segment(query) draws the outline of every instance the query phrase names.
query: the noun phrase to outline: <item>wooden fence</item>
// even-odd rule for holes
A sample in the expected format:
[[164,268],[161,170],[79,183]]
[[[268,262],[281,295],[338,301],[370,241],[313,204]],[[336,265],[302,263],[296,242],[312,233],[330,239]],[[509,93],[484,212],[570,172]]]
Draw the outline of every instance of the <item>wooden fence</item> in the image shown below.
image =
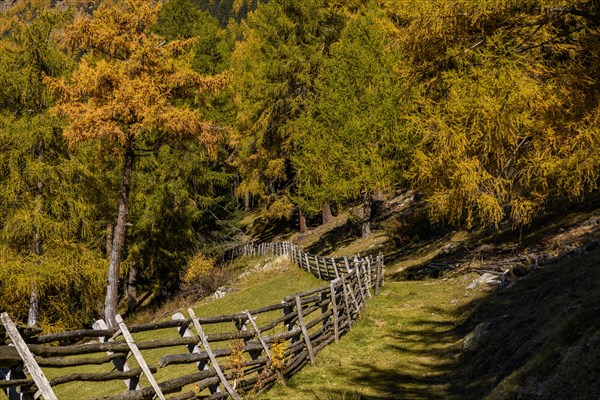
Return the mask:
[[[200,318],[189,308],[187,317],[180,313],[172,315],[172,320],[128,327],[118,314],[118,328],[111,329],[100,319],[93,328],[38,336],[27,334],[28,330],[18,329],[5,312],[0,317],[5,333],[0,332],[0,388],[10,400],[34,399],[41,396],[46,400],[62,398],[77,392],[80,399],[89,398],[108,400],[151,399],[217,399],[230,397],[239,400],[244,394],[260,392],[278,381],[284,381],[309,362],[314,364],[316,353],[339,338],[352,327],[373,291],[377,293],[384,282],[383,255],[365,257],[323,258],[309,254],[291,243],[244,244],[233,251],[238,255],[279,255],[288,257],[302,268],[329,283],[322,287],[288,296],[279,303],[253,310],[244,310],[234,314]],[[118,392],[119,385],[106,382],[123,380],[125,392]]]

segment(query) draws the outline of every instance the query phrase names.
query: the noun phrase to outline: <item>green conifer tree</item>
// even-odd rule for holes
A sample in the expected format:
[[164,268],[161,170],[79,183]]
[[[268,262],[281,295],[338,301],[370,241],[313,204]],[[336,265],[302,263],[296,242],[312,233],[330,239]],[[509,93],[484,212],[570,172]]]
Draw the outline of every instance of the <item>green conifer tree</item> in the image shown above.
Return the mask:
[[276,0],[259,5],[243,24],[243,39],[236,47],[234,58],[236,97],[238,107],[237,126],[238,137],[232,142],[237,153],[236,164],[242,178],[238,193],[246,197],[255,196],[263,200],[267,217],[289,217],[294,209],[295,173],[290,160],[296,145],[294,140],[295,124],[315,96],[315,79],[332,43],[337,39],[346,17],[337,9],[323,0],[311,0],[300,2],[285,0]]
[[294,165],[298,172],[299,192],[304,201],[317,206],[328,200],[344,202],[362,197],[363,205],[362,236],[368,237],[370,230],[372,196],[375,191],[389,189],[402,178],[402,172],[409,163],[412,140],[404,127],[403,118],[410,105],[411,93],[409,82],[398,67],[401,59],[398,55],[398,50],[389,39],[394,29],[391,23],[376,5],[370,5],[367,9],[353,17],[342,32],[340,40],[333,45],[330,58],[326,60],[319,76],[316,99],[309,107],[305,118],[299,121],[296,136],[300,149],[293,158]]

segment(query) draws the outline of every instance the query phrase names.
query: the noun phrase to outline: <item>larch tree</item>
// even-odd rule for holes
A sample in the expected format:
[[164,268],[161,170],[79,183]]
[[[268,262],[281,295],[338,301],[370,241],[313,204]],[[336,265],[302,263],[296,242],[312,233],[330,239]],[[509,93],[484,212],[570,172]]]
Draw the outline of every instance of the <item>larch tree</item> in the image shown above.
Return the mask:
[[192,69],[187,51],[193,40],[168,41],[152,31],[157,22],[161,2],[138,0],[108,0],[101,3],[91,16],[81,15],[65,30],[65,42],[71,50],[84,54],[70,80],[49,80],[59,99],[54,112],[68,118],[69,123],[63,133],[72,147],[83,142],[99,140],[108,143],[115,156],[123,159],[118,211],[109,260],[108,282],[105,304],[105,319],[110,326],[114,326],[117,309],[119,276],[129,212],[132,177],[138,144],[149,135],[160,135],[163,140],[194,137],[210,148],[216,141],[213,125],[201,117],[201,113],[176,100],[191,94],[216,91],[226,83],[227,75],[208,77],[200,75]]
[[508,218],[516,227],[528,223],[556,198],[576,199],[597,188],[600,175],[600,133],[597,122],[600,115],[598,97],[600,81],[599,24],[600,6],[597,1],[578,0],[566,2],[549,0],[485,1],[446,1],[437,2],[411,2],[401,7],[392,1],[386,3],[388,11],[398,26],[396,39],[405,51],[407,65],[419,87],[418,112],[411,116],[412,129],[421,136],[411,175],[414,186],[423,193],[435,220],[471,225],[478,222],[494,226]]
[[77,327],[95,311],[97,303],[97,290],[105,265],[93,248],[95,208],[89,195],[93,195],[94,180],[83,163],[69,152],[61,133],[62,121],[47,112],[53,100],[43,80],[45,76],[58,77],[67,72],[73,63],[59,48],[56,38],[59,29],[66,21],[66,14],[50,9],[45,2],[22,1],[0,16],[0,170],[0,272],[0,309],[8,310],[19,319],[26,319],[29,325],[40,325],[44,327]]

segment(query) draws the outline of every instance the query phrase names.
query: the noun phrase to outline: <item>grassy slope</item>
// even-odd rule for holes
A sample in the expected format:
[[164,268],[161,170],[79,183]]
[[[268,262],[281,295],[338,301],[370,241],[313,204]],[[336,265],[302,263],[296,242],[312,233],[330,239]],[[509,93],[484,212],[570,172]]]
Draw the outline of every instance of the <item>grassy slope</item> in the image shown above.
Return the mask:
[[[596,251],[540,269],[511,288],[492,292],[466,290],[465,286],[477,275],[473,274],[444,279],[396,282],[389,282],[379,297],[372,299],[359,324],[337,344],[321,351],[316,366],[308,366],[293,378],[286,387],[277,387],[262,396],[266,399],[389,399],[393,398],[412,399],[517,399],[596,399],[600,393],[600,265],[600,251]],[[473,353],[462,353],[462,339],[476,326],[483,322],[492,323],[481,346]]]
[[[232,313],[278,303],[287,295],[323,285],[323,282],[281,259],[270,259],[270,263],[277,267],[265,272],[254,272],[234,284],[237,290],[221,299],[210,301],[204,300],[192,306],[197,316],[213,316]],[[110,383],[77,382],[61,385],[54,389],[59,399],[72,399],[96,397],[122,392],[124,388],[122,381],[114,381]],[[167,354],[177,354],[185,351],[181,346],[163,349],[143,351],[144,357],[149,365],[157,365],[158,358]],[[197,371],[193,365],[160,370],[154,375],[158,381],[172,378]],[[178,336],[173,328],[164,330],[135,334],[135,341],[143,341]],[[71,373],[84,372],[79,368],[55,369],[45,368],[44,371],[50,379],[56,376]],[[265,263],[258,258],[245,258],[249,269]],[[85,372],[108,372],[112,366],[106,366],[86,368]],[[138,366],[134,359],[130,358],[127,363],[132,367]],[[168,314],[178,311],[187,314],[186,309],[172,309]],[[142,379],[142,387],[150,386],[146,380]],[[211,333],[211,326],[206,326],[206,332]]]
[[[538,269],[509,288],[492,291],[488,287],[468,291],[466,287],[478,274],[452,273],[437,279],[412,280],[430,261],[465,260],[465,250],[483,244],[491,244],[507,253],[545,248],[552,255],[561,253],[560,240],[569,241],[569,232],[584,230],[583,241],[598,240],[598,229],[593,226],[572,227],[598,213],[596,209],[541,218],[537,225],[522,231],[505,231],[452,232],[394,255],[387,285],[379,297],[372,299],[359,324],[338,343],[323,350],[318,356],[317,366],[307,366],[284,387],[277,387],[262,395],[266,399],[435,399],[600,399],[600,248],[594,246],[584,253]],[[389,253],[390,246],[380,233],[371,240],[341,240],[336,248],[322,248],[327,254],[370,251],[383,245]],[[463,352],[462,345],[465,336],[483,323],[487,328],[476,351]],[[313,247],[320,236],[329,236],[321,230],[306,237]],[[476,267],[480,260],[468,260]]]
[[[378,231],[371,240],[356,240],[339,221],[333,229],[346,236],[340,241],[325,228],[310,232],[301,241],[305,247],[318,247],[321,236],[333,240],[320,250],[325,254],[348,254],[384,249],[388,255],[388,280],[380,296],[371,299],[358,324],[338,343],[330,346],[318,354],[316,366],[307,366],[284,387],[276,387],[261,396],[266,399],[396,399],[481,399],[545,398],[550,399],[596,399],[600,391],[598,361],[600,356],[600,249],[593,249],[583,255],[540,268],[508,289],[490,291],[482,289],[466,290],[467,286],[478,274],[455,273],[440,277],[412,280],[428,263],[461,258],[460,251],[486,243],[494,243],[498,248],[509,249],[516,244],[543,242],[554,233],[564,231],[562,225],[588,216],[584,213],[578,216],[571,215],[558,221],[552,216],[534,229],[522,232],[451,232],[403,249],[388,241],[384,232]],[[220,300],[194,305],[197,315],[214,315],[258,307],[280,301],[285,295],[321,285],[320,281],[292,266],[287,265],[267,273],[257,272],[234,284],[239,290]],[[95,396],[122,391],[122,383],[118,381],[113,385],[63,385],[57,391],[60,398],[78,398],[84,395]],[[480,348],[468,354],[462,352],[462,339],[483,321],[489,324]],[[164,351],[147,354],[152,365]],[[158,380],[173,377],[159,370]],[[253,268],[259,261],[250,258],[247,267]],[[138,340],[152,339],[143,335],[136,336]]]
[[465,304],[471,297],[463,297],[464,289],[455,281],[429,281],[389,282],[377,298],[370,301],[367,310],[362,316],[358,325],[337,343],[325,349],[319,354],[317,366],[307,366],[289,382],[287,387],[278,387],[265,394],[263,398],[274,399],[340,398],[355,399],[386,398],[398,394],[405,398],[424,398],[444,394],[446,390],[445,376],[448,365],[447,355],[452,351],[454,339],[448,333],[461,321],[461,317],[453,314],[457,304]]

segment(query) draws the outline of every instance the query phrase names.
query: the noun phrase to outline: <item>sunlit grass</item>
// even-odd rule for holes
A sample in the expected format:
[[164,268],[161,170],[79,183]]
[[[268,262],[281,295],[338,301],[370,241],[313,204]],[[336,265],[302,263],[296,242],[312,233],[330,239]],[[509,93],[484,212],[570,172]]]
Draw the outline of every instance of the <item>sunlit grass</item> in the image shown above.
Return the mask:
[[[207,317],[240,312],[278,303],[288,295],[324,285],[324,282],[301,270],[282,257],[254,258],[244,258],[233,266],[239,273],[245,269],[251,271],[242,278],[230,283],[236,290],[218,300],[207,299],[202,300],[191,306],[198,317]],[[122,381],[113,381],[108,383],[74,382],[55,387],[56,395],[62,399],[73,399],[99,397],[122,392],[126,389]],[[77,372],[93,373],[110,372],[113,368],[112,363],[99,366],[64,368],[43,368],[49,378]],[[159,369],[154,376],[158,382],[198,371],[194,365],[177,365]],[[187,349],[183,346],[141,351],[148,365],[157,366],[159,358],[165,355],[187,353]],[[175,328],[137,333],[133,335],[137,342],[158,339],[180,337]],[[235,330],[235,325],[231,324],[208,325],[204,327],[207,333],[216,333]],[[263,314],[258,318],[257,324],[263,324],[281,315],[281,310]],[[220,348],[228,348],[229,342],[219,342],[212,345],[213,349]],[[179,309],[172,308],[169,313],[181,312],[187,317],[187,306]],[[127,364],[132,368],[137,367],[137,363],[134,358],[130,357]],[[150,383],[143,377],[140,384],[146,388]],[[163,309],[159,312],[163,315],[167,312]],[[167,317],[159,319],[171,319]]]
[[[465,296],[463,277],[440,281],[388,282],[379,296],[370,300],[364,313],[352,330],[337,343],[324,348],[318,355],[316,366],[306,366],[289,381],[286,387],[277,386],[261,396],[265,399],[361,399],[384,398],[401,389],[407,392],[429,393],[436,398],[444,398],[444,383],[432,384],[433,378],[444,373],[447,360],[443,357],[434,357],[430,354],[443,354],[451,350],[456,343],[445,333],[462,320],[462,315],[453,313],[456,307],[473,299]],[[426,376],[430,378],[421,382],[404,379],[400,389],[400,377]]]

